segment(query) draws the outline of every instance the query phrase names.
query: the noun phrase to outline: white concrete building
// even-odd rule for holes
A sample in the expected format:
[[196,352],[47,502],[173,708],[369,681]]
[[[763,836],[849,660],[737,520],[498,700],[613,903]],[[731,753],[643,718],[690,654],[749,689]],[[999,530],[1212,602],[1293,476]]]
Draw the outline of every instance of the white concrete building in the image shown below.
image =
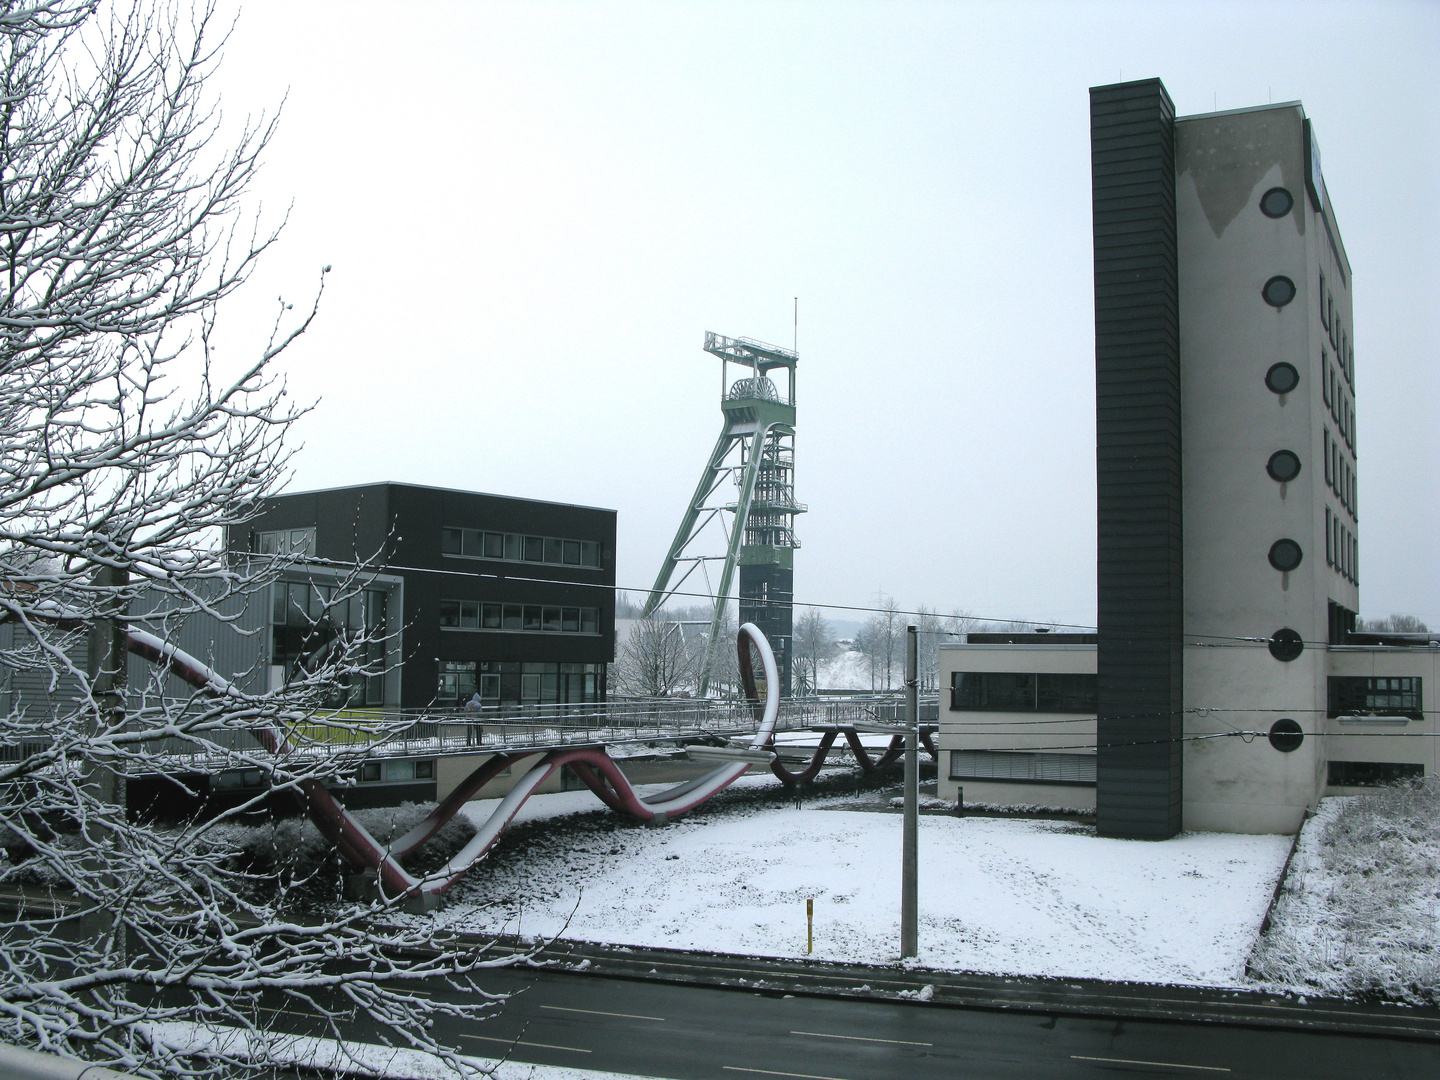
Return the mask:
[[[1292,833],[1322,794],[1436,772],[1436,710],[1424,706],[1424,679],[1434,681],[1440,649],[1419,638],[1353,635],[1360,579],[1352,274],[1324,183],[1317,140],[1299,102],[1177,118],[1158,79],[1091,90],[1096,276],[1099,633],[1095,635],[981,635],[941,651],[941,795],[977,800],[1095,808],[1102,835],[1162,838],[1183,828]],[[1079,713],[1081,676],[1092,679],[1087,716]]]

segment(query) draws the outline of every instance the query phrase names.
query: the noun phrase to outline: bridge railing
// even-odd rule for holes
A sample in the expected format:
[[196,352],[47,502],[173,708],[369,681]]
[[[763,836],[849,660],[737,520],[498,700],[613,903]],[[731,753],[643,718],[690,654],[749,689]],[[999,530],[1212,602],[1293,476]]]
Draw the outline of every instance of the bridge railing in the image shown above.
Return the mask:
[[[352,708],[324,711],[288,729],[293,747],[307,757],[325,757],[348,753],[385,756],[447,755],[573,744],[661,742],[709,736],[736,737],[755,731],[753,708],[742,700],[668,698],[664,699],[616,699],[605,702],[552,705],[487,706],[472,712],[462,708],[399,710]],[[782,701],[776,725],[777,732],[860,723],[901,723],[904,713],[903,701],[893,697],[844,699],[799,699]],[[256,741],[245,728],[206,733],[203,739],[166,738],[157,742],[150,751],[172,759],[190,759],[190,766],[200,770],[234,766],[226,750],[256,754]],[[939,704],[933,700],[921,702],[921,721],[934,720]]]

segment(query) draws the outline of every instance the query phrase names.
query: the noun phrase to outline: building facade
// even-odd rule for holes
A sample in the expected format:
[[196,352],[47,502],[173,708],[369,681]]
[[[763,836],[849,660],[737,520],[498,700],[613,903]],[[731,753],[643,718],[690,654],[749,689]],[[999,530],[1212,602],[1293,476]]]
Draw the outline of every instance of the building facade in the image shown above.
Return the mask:
[[288,551],[327,564],[358,564],[380,569],[403,580],[405,648],[401,666],[400,704],[407,709],[461,704],[478,692],[487,705],[591,702],[605,699],[605,668],[614,656],[615,511],[397,483],[384,483],[278,496],[265,501],[255,519],[230,535],[231,551]]
[[[1093,646],[1024,634],[999,653],[992,641],[943,648],[941,678],[955,680],[950,710],[942,709],[941,745],[957,753],[948,784],[1023,764],[974,757],[987,748],[1031,754],[1030,780],[1064,774],[1077,789],[1088,784],[1102,836],[1165,838],[1184,828],[1293,833],[1321,794],[1435,772],[1434,738],[1393,738],[1397,734],[1434,734],[1435,711],[1425,709],[1423,680],[1434,677],[1436,650],[1423,638],[1354,635],[1360,576],[1352,273],[1323,178],[1318,140],[1298,101],[1178,118],[1159,79],[1091,89],[1097,405],[1097,633]],[[1006,676],[1035,689],[1034,704],[1025,714],[974,706],[984,682]],[[1080,674],[1088,662],[1096,684],[1089,717],[1078,716],[1079,696],[1057,711],[1040,686]],[[1093,777],[1039,755],[1085,754],[1033,733],[1080,733],[1076,723],[1093,724]],[[1084,803],[1086,795],[1029,799],[1049,805]]]

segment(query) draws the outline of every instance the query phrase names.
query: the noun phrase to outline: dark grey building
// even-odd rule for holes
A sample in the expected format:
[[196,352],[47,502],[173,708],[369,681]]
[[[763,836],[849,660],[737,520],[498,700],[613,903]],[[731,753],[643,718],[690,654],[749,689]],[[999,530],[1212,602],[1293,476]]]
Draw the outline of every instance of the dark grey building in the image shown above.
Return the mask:
[[[404,612],[389,612],[388,621],[404,627],[400,704],[406,708],[465,703],[477,690],[488,705],[594,702],[605,699],[605,667],[614,656],[615,512],[610,510],[397,483],[381,483],[276,496],[264,502],[256,519],[231,532],[228,545],[233,552],[289,551],[326,564],[359,564],[403,578]],[[273,664],[284,665],[288,653],[304,647],[277,606]]]

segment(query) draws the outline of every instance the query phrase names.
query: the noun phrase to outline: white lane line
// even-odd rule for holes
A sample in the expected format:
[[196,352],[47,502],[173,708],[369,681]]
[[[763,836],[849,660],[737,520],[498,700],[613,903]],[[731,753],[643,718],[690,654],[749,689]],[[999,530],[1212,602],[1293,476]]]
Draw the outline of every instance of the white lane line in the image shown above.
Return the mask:
[[932,1047],[934,1043],[915,1041],[877,1038],[820,1033],[804,1031],[791,1031],[790,1034],[796,1035],[855,1041],[863,1041],[899,1045],[906,1045]]
[[583,1053],[593,1053],[588,1049],[578,1048],[520,1040],[516,1040],[496,1037],[489,1037],[460,1033],[460,1038],[498,1043],[514,1046],[522,1046],[552,1049]]
[[1118,1063],[1192,1070],[1222,1072],[1227,1073],[1233,1071],[1229,1068],[1175,1063],[1171,1063],[1102,1057],[1095,1057],[1079,1055],[1071,1055],[1072,1060],[1088,1061],[1108,1063]]
[[629,1018],[662,1022],[666,1022],[664,1018],[634,1014],[629,1014],[577,1008],[572,1008],[549,1005],[541,1005],[540,1008],[550,1010],[622,1018]]
[[722,1066],[724,1070],[755,1074],[792,1078],[798,1078],[798,1080],[841,1080],[841,1078],[778,1071],[728,1066]]

